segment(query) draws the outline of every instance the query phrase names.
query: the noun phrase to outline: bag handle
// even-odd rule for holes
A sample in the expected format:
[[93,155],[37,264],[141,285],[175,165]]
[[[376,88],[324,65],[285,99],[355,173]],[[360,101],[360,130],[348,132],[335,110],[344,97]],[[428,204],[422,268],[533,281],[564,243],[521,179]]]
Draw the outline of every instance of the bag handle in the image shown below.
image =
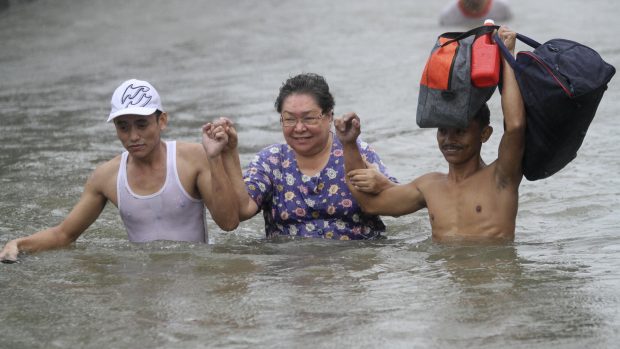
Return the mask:
[[517,33],[517,39],[518,39],[524,43],[535,49],[542,45],[541,44],[534,40],[524,35]]
[[[512,55],[503,42],[499,37],[498,33],[494,33],[496,34],[492,37],[500,49],[504,57],[511,67],[516,71],[522,72],[521,66],[518,63],[513,55]],[[524,35],[517,33],[517,39],[535,49],[542,45],[534,40]]]
[[484,26],[477,27],[470,30],[466,32],[460,33],[449,33],[452,34],[458,34],[457,36],[446,42],[441,45],[441,47],[447,46],[448,45],[452,43],[463,39],[472,35],[476,35],[489,33],[495,30],[500,28],[500,26],[494,25],[489,26],[487,25],[482,25]]

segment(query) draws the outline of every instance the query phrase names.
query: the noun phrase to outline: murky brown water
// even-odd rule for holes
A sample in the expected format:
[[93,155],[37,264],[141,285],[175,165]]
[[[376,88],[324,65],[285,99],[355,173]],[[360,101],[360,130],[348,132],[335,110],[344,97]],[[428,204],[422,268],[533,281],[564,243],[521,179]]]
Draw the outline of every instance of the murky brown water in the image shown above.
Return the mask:
[[[97,222],[70,248],[27,256],[18,264],[0,266],[0,348],[200,348],[204,347],[335,348],[347,347],[428,348],[612,348],[620,339],[620,241],[618,237],[620,193],[619,122],[620,94],[613,80],[575,162],[548,180],[522,183],[516,242],[506,246],[438,245],[431,242],[426,212],[399,218],[386,218],[388,240],[377,242],[265,241],[260,214],[229,235],[210,222],[210,245],[159,242],[147,244],[129,244],[116,210],[111,204]],[[166,138],[198,142],[200,124],[219,115],[231,116],[239,126],[243,164],[261,147],[282,140],[273,103],[282,80],[301,71],[323,73],[335,93],[337,114],[356,110],[363,119],[364,139],[374,145],[394,175],[404,182],[431,170],[447,170],[435,143],[434,130],[421,130],[414,124],[418,81],[427,55],[437,34],[454,29],[437,27],[437,15],[445,2],[415,1],[117,1],[9,1],[0,5],[0,243],[58,223],[77,201],[84,181],[96,165],[122,151],[111,125],[105,123],[111,91],[123,80],[134,77],[149,80],[157,87],[172,118]],[[512,1],[515,18],[508,25],[540,41],[562,36],[596,48],[607,61],[620,68],[620,51],[616,40],[620,7],[618,1],[522,1]],[[490,104],[496,133],[482,151],[487,160],[495,159],[501,126],[499,97],[494,96]]]

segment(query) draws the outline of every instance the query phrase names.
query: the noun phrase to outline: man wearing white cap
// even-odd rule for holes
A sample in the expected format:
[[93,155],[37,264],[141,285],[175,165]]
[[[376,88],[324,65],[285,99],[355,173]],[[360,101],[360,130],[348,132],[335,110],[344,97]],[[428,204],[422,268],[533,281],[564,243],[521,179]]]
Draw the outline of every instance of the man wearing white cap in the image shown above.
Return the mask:
[[81,198],[66,218],[57,226],[43,230],[29,236],[9,241],[0,253],[0,260],[7,262],[16,261],[19,251],[33,252],[65,246],[75,241],[98,217],[109,200],[118,207],[130,241],[139,242],[162,240],[206,242],[205,206],[210,210],[213,220],[223,229],[229,231],[238,226],[238,204],[230,182],[224,170],[220,153],[228,141],[226,132],[222,128],[202,127],[202,144],[161,140],[161,132],[166,128],[168,116],[163,109],[159,95],[153,86],[145,81],[133,79],[124,82],[115,90],[111,101],[112,107],[107,121],[114,123],[118,137],[126,151],[96,168],[87,181]]

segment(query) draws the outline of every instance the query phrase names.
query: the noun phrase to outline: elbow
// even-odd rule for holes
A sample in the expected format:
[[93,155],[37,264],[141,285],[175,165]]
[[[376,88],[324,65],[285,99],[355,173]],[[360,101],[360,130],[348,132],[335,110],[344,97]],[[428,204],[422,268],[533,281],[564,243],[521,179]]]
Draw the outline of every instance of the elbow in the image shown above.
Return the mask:
[[521,105],[513,107],[509,112],[503,108],[504,112],[504,131],[525,132],[526,126],[526,113],[524,105],[520,104]]
[[216,224],[223,230],[227,232],[229,232],[234,230],[239,226],[239,222],[238,215],[234,214],[230,214],[232,215],[228,215],[224,218],[222,218],[218,220],[216,220]]
[[221,229],[227,232],[233,231],[237,228],[239,224],[239,220],[234,220],[236,221],[227,222],[220,225],[219,225]]
[[245,221],[255,216],[259,211],[259,209],[255,203],[252,199],[248,199],[246,203],[244,204],[240,204],[238,214],[238,218],[239,222]]
[[213,215],[212,213],[212,218],[213,220],[219,228],[227,232],[235,230],[239,224],[239,219],[237,214],[233,214],[227,215],[221,214]]
[[355,201],[360,208],[362,212],[366,214],[373,215],[379,215],[377,205],[374,205],[373,202],[377,195],[375,194],[370,194],[362,192],[354,188],[350,187]]
[[239,222],[242,222],[247,220],[253,217],[255,214],[248,213],[244,213],[240,212],[238,216],[239,220]]
[[362,202],[358,202],[359,205],[362,211],[367,214],[372,215],[378,215],[380,214],[377,209],[377,208],[367,203]]
[[72,232],[70,233],[68,229],[61,223],[61,224],[50,229],[52,230],[55,242],[54,243],[54,247],[64,247],[74,243],[81,234],[81,232],[77,233],[78,232]]
[[362,211],[367,214],[370,215],[377,216],[381,214],[376,210],[370,209],[366,209],[362,208]]
[[509,122],[505,121],[505,132],[516,133],[525,133],[526,127],[526,123],[525,118],[523,118],[519,120],[513,120]]

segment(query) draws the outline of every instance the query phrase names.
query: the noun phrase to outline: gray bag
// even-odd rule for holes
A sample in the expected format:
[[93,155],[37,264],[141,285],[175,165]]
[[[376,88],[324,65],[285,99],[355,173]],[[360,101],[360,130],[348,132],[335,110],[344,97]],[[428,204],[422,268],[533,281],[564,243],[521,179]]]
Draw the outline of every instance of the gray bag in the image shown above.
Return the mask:
[[494,93],[496,86],[485,88],[474,87],[471,82],[471,47],[476,37],[487,33],[499,27],[495,26],[481,26],[464,33],[457,32],[445,33],[439,36],[426,63],[420,83],[416,120],[419,127],[424,128],[442,127],[453,128],[466,128],[471,117],[476,114],[479,110]]

